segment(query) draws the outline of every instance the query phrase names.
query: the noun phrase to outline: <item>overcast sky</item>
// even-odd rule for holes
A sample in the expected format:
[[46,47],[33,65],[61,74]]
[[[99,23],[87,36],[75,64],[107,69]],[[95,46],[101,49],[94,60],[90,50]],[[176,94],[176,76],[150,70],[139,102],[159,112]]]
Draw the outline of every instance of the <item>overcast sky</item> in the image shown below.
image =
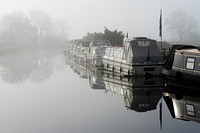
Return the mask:
[[[14,11],[22,11],[28,14],[32,9],[38,9],[43,11],[48,14],[53,18],[57,18],[66,19],[67,23],[70,28],[70,38],[73,39],[77,38],[81,38],[89,32],[103,32],[105,26],[106,27],[111,30],[119,30],[124,32],[122,33],[129,33],[129,37],[136,36],[145,36],[150,37],[155,39],[159,39],[159,19],[160,9],[164,10],[163,11],[163,20],[168,17],[170,12],[177,9],[182,9],[186,11],[190,15],[196,19],[200,22],[200,0],[0,0],[0,16],[8,14]],[[163,32],[163,39],[165,39],[165,30]],[[165,29],[165,26],[163,23],[163,29]]]

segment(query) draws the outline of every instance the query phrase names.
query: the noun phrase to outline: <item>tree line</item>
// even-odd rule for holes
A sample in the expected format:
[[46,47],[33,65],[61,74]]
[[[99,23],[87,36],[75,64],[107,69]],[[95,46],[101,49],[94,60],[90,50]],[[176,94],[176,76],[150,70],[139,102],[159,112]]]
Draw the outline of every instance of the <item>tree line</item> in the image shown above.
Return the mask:
[[66,23],[65,20],[56,20],[52,19],[49,15],[42,11],[38,10],[33,10],[27,15],[21,12],[13,12],[7,15],[2,16],[0,22],[0,43],[6,43],[6,45],[17,45],[15,46],[24,45],[37,45],[41,46],[50,45],[56,45],[63,44],[63,42],[67,40],[68,34],[68,28]]
[[83,41],[90,42],[93,40],[108,40],[112,43],[110,44],[114,46],[121,45],[123,45],[124,33],[121,31],[116,30],[112,31],[105,27],[104,28],[104,32],[102,32],[96,33],[98,32],[91,33],[87,33],[87,35],[82,38]]
[[[12,46],[17,46],[21,45],[30,46],[37,46],[64,45],[66,40],[68,40],[69,33],[69,29],[65,20],[57,20],[53,19],[46,13],[40,10],[33,10],[27,15],[21,12],[13,12],[7,15],[2,16],[0,19],[0,45],[4,44]],[[199,31],[198,22],[194,18],[189,15],[183,10],[178,9],[171,12],[171,13],[165,20],[166,31],[170,33],[169,36],[172,39],[168,41],[178,42],[182,43],[195,42],[200,42],[200,35]],[[105,39],[110,41],[112,45],[123,45],[124,33],[121,31],[116,30],[112,31],[105,27],[103,32],[86,33],[88,34],[81,39],[89,42],[95,40]]]

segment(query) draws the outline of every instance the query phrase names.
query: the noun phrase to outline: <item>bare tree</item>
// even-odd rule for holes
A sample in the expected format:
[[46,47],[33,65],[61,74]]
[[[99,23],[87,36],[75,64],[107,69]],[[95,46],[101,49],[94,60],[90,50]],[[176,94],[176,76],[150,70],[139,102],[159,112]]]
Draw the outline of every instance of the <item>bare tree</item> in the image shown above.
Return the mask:
[[189,34],[193,32],[193,31],[197,29],[198,25],[198,23],[193,17],[189,16],[186,12],[181,9],[177,9],[177,10],[172,11],[169,17],[166,19],[167,29],[168,30],[173,34],[176,35],[178,35],[180,41],[182,42],[185,37]]
[[14,44],[19,44],[17,43],[24,44],[22,43],[26,44],[34,39],[37,34],[37,28],[30,24],[29,20],[26,16],[26,15],[20,12],[13,12],[12,14],[6,15],[2,17],[0,22],[1,30],[1,38],[2,38],[7,41]]
[[15,46],[12,44],[27,46],[27,45],[34,46],[32,45],[39,46],[45,46],[56,45],[62,46],[67,39],[69,31],[66,21],[62,20],[54,20],[47,14],[39,10],[36,10],[31,12],[29,17],[27,17],[24,13],[18,12],[14,12],[10,14],[4,16],[0,18],[0,40],[2,40],[13,46]]
[[52,22],[52,18],[47,14],[40,10],[35,10],[31,11],[29,15],[31,23],[39,29],[38,34],[41,36],[45,37],[49,36],[51,32]]
[[59,40],[61,41],[64,40],[66,41],[68,36],[69,30],[69,29],[65,20],[56,20],[52,19],[49,15],[40,10],[32,10],[29,15],[31,23],[32,24],[38,28],[38,33],[41,38],[42,36],[42,38],[50,41],[50,39]]
[[68,38],[69,32],[69,28],[65,20],[56,20],[53,22],[52,31],[52,36],[62,39],[63,39],[67,40]]

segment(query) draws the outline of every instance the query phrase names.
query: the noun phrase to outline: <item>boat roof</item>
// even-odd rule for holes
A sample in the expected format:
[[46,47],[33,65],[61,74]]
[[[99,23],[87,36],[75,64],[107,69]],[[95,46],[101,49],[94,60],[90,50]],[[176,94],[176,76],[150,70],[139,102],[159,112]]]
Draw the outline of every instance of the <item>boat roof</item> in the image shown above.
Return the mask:
[[199,49],[195,48],[190,48],[192,49],[184,49],[176,50],[176,52],[181,53],[195,54],[200,54],[200,53]]
[[[140,41],[153,40],[153,39],[149,39],[146,37],[132,37],[134,38],[129,40],[130,42],[133,41]],[[154,41],[155,41],[156,40],[154,40]]]
[[197,49],[197,47],[190,45],[176,44],[177,45],[172,45],[172,47],[169,53],[164,66],[163,67],[164,69],[169,70],[171,69],[173,64],[175,52],[178,50],[189,49]]
[[122,51],[123,52],[124,51],[124,47],[108,47],[107,46],[106,51],[111,51],[109,50],[114,51]]

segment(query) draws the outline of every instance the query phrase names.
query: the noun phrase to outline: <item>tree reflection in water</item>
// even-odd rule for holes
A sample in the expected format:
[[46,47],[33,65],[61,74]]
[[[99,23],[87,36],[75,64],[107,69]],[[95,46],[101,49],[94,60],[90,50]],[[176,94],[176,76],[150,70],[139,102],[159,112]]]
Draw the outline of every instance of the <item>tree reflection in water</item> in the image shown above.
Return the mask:
[[50,77],[53,72],[55,68],[61,68],[61,66],[64,66],[64,62],[62,53],[62,49],[57,48],[59,49],[48,49],[46,50],[42,49],[22,50],[6,53],[5,51],[0,57],[0,64],[1,68],[0,71],[0,75],[4,81],[11,84],[15,84],[24,82],[26,79],[30,79],[31,81],[39,83],[44,81]]

